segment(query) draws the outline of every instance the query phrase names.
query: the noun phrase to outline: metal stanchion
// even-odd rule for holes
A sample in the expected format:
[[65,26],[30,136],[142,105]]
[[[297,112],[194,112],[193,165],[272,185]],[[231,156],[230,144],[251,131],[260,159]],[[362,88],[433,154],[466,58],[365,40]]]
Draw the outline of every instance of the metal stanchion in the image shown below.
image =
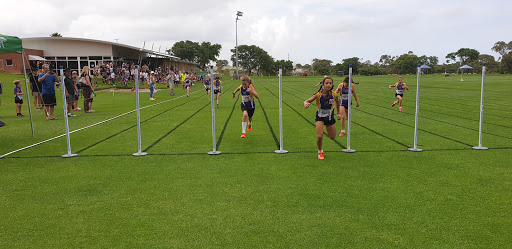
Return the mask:
[[417,82],[416,101],[415,121],[414,141],[414,146],[413,148],[409,148],[408,151],[416,152],[420,152],[423,150],[417,148],[417,142],[418,124],[419,106],[419,102],[420,82],[421,72],[420,66],[418,66],[417,71]]
[[67,144],[67,154],[61,156],[64,158],[68,158],[75,157],[78,155],[76,154],[72,154],[71,152],[70,139],[69,129],[68,116],[67,105],[65,89],[65,84],[64,80],[65,76],[64,75],[63,68],[61,65],[60,69],[61,79],[61,85],[63,100],[64,117],[65,123],[65,128]]
[[220,155],[221,153],[221,151],[217,151],[216,149],[216,145],[215,126],[215,115],[214,94],[214,90],[215,86],[214,77],[213,66],[211,66],[210,69],[210,83],[211,87],[210,88],[211,94],[211,98],[212,118],[212,135],[213,147],[213,151],[208,152],[208,155]]
[[474,147],[473,148],[473,149],[478,150],[487,150],[488,148],[482,146],[482,142],[483,122],[483,117],[484,97],[484,90],[485,80],[486,66],[487,65],[483,64],[482,71],[482,76],[481,93],[481,97],[480,114],[479,133],[479,145]]
[[280,149],[275,151],[275,153],[282,154],[288,153],[288,151],[283,149],[283,127],[282,108],[282,66],[280,66],[279,69],[279,113],[280,133]]
[[351,139],[351,104],[352,80],[352,66],[349,66],[349,73],[348,100],[348,110],[347,129],[347,148],[342,150],[344,152],[349,153],[353,153],[357,150],[351,149],[350,145]]
[[138,143],[138,152],[131,155],[136,156],[143,156],[147,155],[147,152],[142,152],[141,145],[141,137],[140,118],[140,112],[139,93],[139,77],[138,66],[135,66],[135,79],[136,95],[136,99],[137,119],[137,123]]

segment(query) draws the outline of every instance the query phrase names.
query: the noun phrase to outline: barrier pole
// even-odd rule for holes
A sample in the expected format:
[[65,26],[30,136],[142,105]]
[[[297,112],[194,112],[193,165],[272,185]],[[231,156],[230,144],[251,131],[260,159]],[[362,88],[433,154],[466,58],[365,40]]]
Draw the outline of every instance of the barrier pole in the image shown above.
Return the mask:
[[136,101],[137,119],[137,123],[138,143],[138,152],[131,155],[136,156],[143,156],[147,155],[147,152],[142,152],[141,141],[141,136],[140,117],[140,112],[139,93],[139,70],[138,66],[135,66],[135,79],[136,97]]
[[347,148],[342,150],[344,152],[349,153],[353,153],[357,151],[352,149],[351,148],[351,104],[352,100],[351,102],[352,95],[351,97],[352,87],[352,65],[350,65],[349,68],[349,80],[348,99],[348,107],[347,126]]
[[215,112],[214,95],[215,97],[214,91],[215,87],[214,76],[213,66],[210,66],[210,84],[211,98],[212,118],[212,135],[213,147],[213,151],[208,152],[208,155],[219,155],[222,153],[221,152],[216,150],[216,145],[215,126]]
[[279,113],[280,133],[280,149],[275,151],[275,153],[279,154],[283,154],[288,153],[288,151],[283,149],[283,128],[282,109],[282,66],[280,66],[279,69]]
[[420,83],[420,79],[421,75],[420,70],[421,72],[420,66],[418,66],[417,71],[417,82],[416,101],[415,121],[414,141],[414,146],[413,148],[409,148],[408,151],[416,152],[420,152],[423,150],[417,148],[417,141],[418,125],[419,105],[419,101]]
[[481,97],[480,114],[479,133],[479,145],[474,147],[473,148],[473,149],[478,150],[487,150],[488,148],[482,146],[482,142],[483,122],[483,117],[484,97],[484,90],[485,80],[486,66],[487,65],[483,64],[482,71],[482,76],[481,93]]
[[61,65],[60,69],[61,81],[61,85],[63,100],[63,106],[64,114],[66,138],[67,142],[67,154],[61,156],[64,158],[68,158],[75,157],[78,155],[76,154],[72,154],[71,151],[70,138],[69,129],[67,105],[65,89],[65,84],[64,80],[65,78],[63,68]]

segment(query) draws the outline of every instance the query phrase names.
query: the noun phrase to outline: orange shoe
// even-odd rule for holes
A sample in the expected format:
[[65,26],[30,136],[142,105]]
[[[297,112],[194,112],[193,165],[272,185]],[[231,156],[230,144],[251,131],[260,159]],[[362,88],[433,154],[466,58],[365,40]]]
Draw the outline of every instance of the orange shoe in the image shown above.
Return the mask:
[[248,131],[249,133],[252,129],[252,124],[248,125]]
[[318,159],[323,160],[324,158],[324,152],[319,152],[318,155]]
[[241,138],[245,138],[246,134],[247,133],[242,133],[241,136]]

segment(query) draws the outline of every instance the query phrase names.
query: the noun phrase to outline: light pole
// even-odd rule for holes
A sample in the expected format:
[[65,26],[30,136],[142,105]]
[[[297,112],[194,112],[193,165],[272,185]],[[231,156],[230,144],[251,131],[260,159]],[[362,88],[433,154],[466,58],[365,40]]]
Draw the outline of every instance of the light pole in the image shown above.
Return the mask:
[[239,17],[243,16],[243,12],[239,11],[237,11],[236,18],[236,75],[235,79],[238,79],[239,75],[238,70],[238,49],[237,32],[237,23],[239,19]]

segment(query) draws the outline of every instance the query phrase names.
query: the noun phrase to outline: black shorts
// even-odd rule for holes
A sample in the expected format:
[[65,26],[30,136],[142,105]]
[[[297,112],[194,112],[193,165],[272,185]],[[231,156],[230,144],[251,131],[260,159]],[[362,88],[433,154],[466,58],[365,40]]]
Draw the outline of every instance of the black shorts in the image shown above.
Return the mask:
[[214,90],[214,94],[222,93],[221,92],[221,90]]
[[209,86],[208,88],[205,88],[205,90],[206,92],[210,90]]
[[15,103],[18,104],[23,104],[23,100],[21,99],[22,100],[15,99]]
[[251,117],[253,116],[255,109],[256,108],[252,108],[248,106],[242,106],[241,108],[242,112],[245,111],[249,112],[248,113],[248,116]]
[[395,93],[395,97],[397,97],[399,94],[403,99],[403,93],[401,94]]
[[55,94],[43,94],[42,97],[43,106],[55,106],[56,104],[56,99]]
[[325,123],[323,124],[327,126],[334,125],[336,123],[336,119],[335,118],[331,118],[330,120],[327,118],[323,118],[317,117],[316,116],[315,121],[322,121]]

